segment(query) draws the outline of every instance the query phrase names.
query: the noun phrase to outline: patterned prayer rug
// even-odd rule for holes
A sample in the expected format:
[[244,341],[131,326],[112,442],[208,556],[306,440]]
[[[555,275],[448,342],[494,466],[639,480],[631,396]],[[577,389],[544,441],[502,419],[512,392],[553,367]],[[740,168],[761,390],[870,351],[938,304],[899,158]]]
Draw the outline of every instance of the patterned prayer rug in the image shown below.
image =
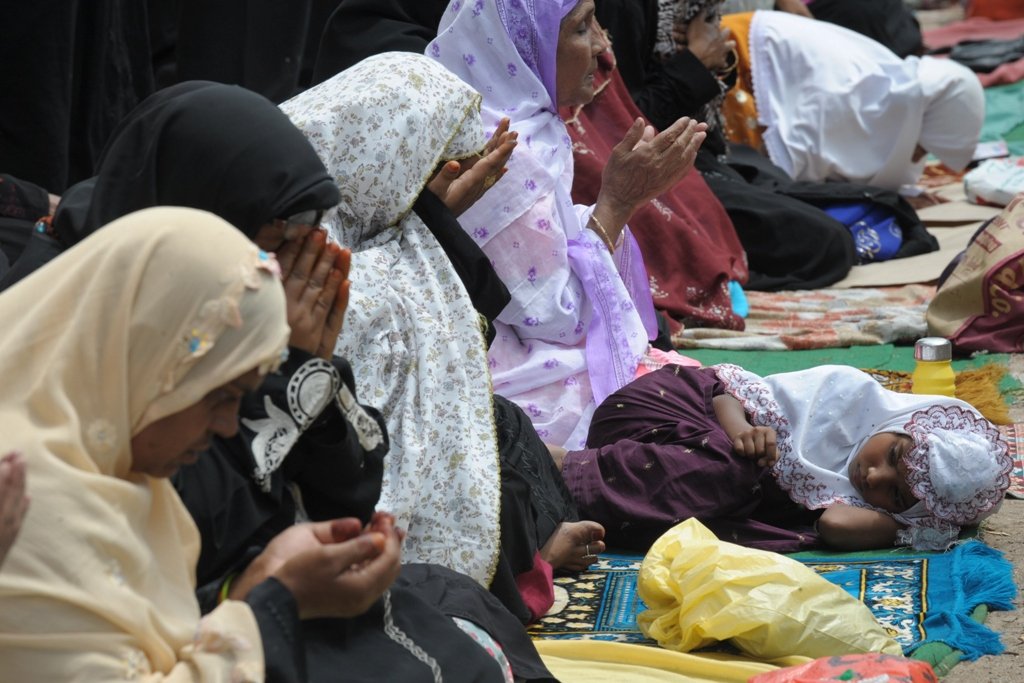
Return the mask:
[[906,342],[910,343],[927,334],[925,315],[928,302],[934,297],[935,287],[930,285],[907,285],[899,287],[838,289],[823,289],[810,291],[748,292],[750,311],[744,331],[703,328],[685,329],[673,336],[673,343],[677,349],[706,348],[737,350],[776,350],[813,349]]
[[1006,494],[1014,498],[1024,499],[1024,424],[1017,423],[998,427],[1008,442],[1010,456],[1013,460],[1014,466],[1011,472],[1011,484]]
[[[946,658],[955,649],[968,652],[971,658],[1000,647],[997,634],[969,618],[977,606],[984,603],[1000,609],[1011,609],[1014,590],[1010,565],[984,544],[971,540],[946,553],[910,553],[893,550],[868,553],[800,553],[793,556],[870,607],[877,620],[908,653],[926,655],[929,661]],[[529,629],[534,639],[585,639],[657,645],[640,632],[635,616],[645,608],[637,592],[637,578],[643,557],[608,553],[590,570],[573,577],[555,577],[556,603],[547,615]]]

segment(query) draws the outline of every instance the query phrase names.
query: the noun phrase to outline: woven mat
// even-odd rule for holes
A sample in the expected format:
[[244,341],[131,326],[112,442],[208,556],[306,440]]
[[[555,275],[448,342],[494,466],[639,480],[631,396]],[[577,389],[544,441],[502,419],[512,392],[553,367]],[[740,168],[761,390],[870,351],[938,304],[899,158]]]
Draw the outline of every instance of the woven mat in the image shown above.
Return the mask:
[[737,331],[702,328],[684,329],[673,337],[674,344],[678,349],[701,348],[740,350],[784,350],[829,348],[902,342],[910,343],[926,334],[925,310],[936,289],[932,285],[907,285],[899,287],[838,289],[793,292],[749,292],[750,313],[744,331]]
[[[956,620],[944,614],[950,609],[971,610],[970,617],[980,625],[988,614],[983,605],[974,610],[962,590],[936,586],[956,580],[955,574],[972,571],[963,567],[954,553],[919,553],[889,550],[867,553],[801,553],[793,556],[867,605],[883,628],[912,656],[936,664],[943,663],[947,672],[963,655],[949,644],[935,640],[936,636],[949,639],[968,637],[947,625]],[[576,576],[555,577],[556,602],[549,613],[529,629],[530,636],[537,640],[597,640],[657,646],[656,642],[644,636],[637,625],[636,616],[646,608],[638,594],[637,580],[643,557],[638,555],[605,553],[591,569]],[[713,650],[735,652],[727,644]]]
[[[574,577],[556,577],[556,602],[548,614],[530,628],[530,635],[536,639],[584,639],[657,645],[639,630],[635,616],[646,608],[638,594],[637,580],[643,556],[605,553],[591,570]],[[927,638],[922,615],[928,610],[927,583],[928,556],[910,553],[905,556],[875,557],[865,558],[856,554],[800,559],[807,565],[869,606],[878,621],[907,652]]]

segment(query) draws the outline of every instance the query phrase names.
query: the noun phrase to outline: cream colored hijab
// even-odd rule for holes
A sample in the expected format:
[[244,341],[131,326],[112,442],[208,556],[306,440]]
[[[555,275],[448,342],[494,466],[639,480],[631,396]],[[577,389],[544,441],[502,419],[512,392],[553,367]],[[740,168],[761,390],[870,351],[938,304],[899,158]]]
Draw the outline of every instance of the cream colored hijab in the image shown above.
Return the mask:
[[391,439],[378,509],[389,511],[408,532],[403,548],[403,561],[441,564],[489,585],[497,562],[500,503],[498,450],[493,417],[491,381],[480,319],[459,276],[436,238],[411,208],[440,161],[467,157],[483,148],[485,141],[480,114],[480,95],[440,65],[424,56],[408,53],[387,53],[371,57],[281,105],[314,146],[341,191],[341,203],[325,219],[333,239],[352,250],[351,301],[336,351],[351,361],[362,400],[381,409]]
[[0,316],[6,328],[0,339],[0,430],[5,448],[24,452],[32,505],[0,576],[0,677],[7,681],[196,680],[263,680],[262,647],[253,614],[244,603],[226,602],[202,622],[194,593],[194,570],[200,544],[197,529],[168,481],[131,473],[130,439],[149,424],[192,405],[215,388],[259,366],[264,372],[278,364],[288,339],[283,290],[273,273],[275,262],[229,224],[202,210],[158,207],[134,213],[110,224],[0,296]]

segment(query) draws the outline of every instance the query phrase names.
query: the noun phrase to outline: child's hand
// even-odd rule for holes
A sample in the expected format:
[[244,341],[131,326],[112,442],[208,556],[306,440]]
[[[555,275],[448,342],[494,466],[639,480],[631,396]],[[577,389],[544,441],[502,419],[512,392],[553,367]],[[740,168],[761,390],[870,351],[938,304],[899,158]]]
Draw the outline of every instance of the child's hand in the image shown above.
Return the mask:
[[736,453],[750,459],[757,459],[758,466],[771,467],[778,459],[776,444],[776,433],[772,428],[764,426],[756,426],[739,432],[733,438],[733,445]]

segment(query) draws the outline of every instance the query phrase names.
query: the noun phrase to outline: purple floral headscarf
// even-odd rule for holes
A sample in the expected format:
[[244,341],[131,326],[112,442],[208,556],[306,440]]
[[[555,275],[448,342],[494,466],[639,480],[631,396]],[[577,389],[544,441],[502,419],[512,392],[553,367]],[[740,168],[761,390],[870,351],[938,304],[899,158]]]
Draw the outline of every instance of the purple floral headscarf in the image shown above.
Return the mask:
[[[555,88],[556,80],[556,54],[561,20],[579,4],[580,0],[561,0],[561,6],[557,1],[531,0],[495,0],[499,16],[520,56],[526,64],[541,80],[553,103],[558,103]],[[475,0],[476,4],[482,4],[484,0]]]

